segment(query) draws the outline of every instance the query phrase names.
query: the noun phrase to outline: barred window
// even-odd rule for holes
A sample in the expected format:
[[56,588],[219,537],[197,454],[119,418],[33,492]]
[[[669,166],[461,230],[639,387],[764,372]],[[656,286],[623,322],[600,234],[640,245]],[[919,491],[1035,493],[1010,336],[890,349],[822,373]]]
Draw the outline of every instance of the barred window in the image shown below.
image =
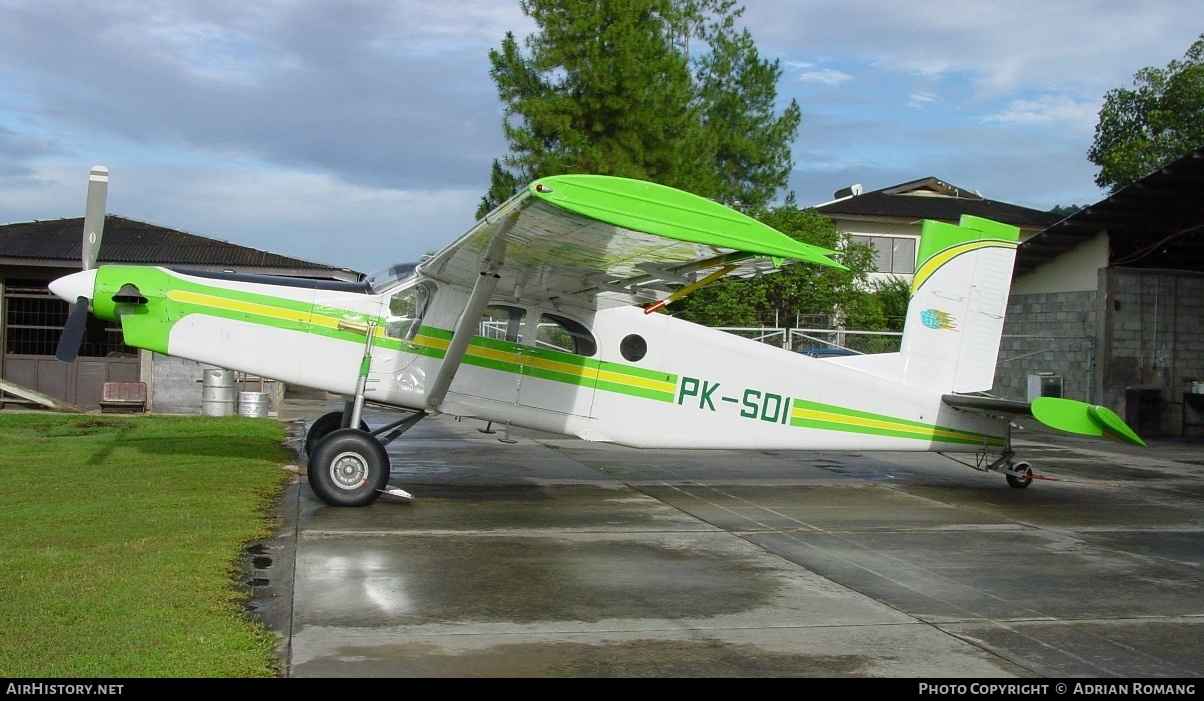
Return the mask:
[[[55,352],[70,310],[70,305],[52,294],[47,287],[49,281],[33,279],[6,279],[4,287],[5,353],[12,355],[30,355],[53,356]],[[133,356],[137,350],[124,344],[120,325],[116,322],[101,320],[89,315],[79,355],[85,357]]]

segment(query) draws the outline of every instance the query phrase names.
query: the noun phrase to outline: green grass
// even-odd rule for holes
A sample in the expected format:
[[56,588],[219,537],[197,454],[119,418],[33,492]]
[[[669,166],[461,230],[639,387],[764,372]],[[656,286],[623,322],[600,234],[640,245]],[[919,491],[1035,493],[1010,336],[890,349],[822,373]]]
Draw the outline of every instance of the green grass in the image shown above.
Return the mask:
[[246,593],[239,590],[238,560],[246,543],[271,534],[268,512],[291,475],[283,467],[292,463],[282,424],[271,419],[0,413],[0,677],[240,678],[277,676],[274,636],[243,613]]

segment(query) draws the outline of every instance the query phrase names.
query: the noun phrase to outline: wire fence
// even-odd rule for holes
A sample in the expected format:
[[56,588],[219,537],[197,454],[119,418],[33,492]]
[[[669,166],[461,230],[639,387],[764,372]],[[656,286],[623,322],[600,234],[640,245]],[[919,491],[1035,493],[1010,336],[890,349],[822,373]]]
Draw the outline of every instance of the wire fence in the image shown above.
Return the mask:
[[856,353],[863,354],[897,352],[900,347],[902,332],[870,331],[813,328],[753,327],[716,327],[721,330],[764,343],[796,351],[814,350],[830,348],[850,350]]

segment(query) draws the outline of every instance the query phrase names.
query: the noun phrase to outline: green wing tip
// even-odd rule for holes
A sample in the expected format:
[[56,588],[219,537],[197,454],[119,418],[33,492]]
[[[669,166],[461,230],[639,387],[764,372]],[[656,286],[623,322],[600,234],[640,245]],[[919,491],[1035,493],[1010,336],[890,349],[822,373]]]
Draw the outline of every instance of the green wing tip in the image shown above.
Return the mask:
[[[797,260],[832,267],[843,270],[849,270],[846,266],[828,256],[839,255],[840,252],[800,243],[799,246],[806,246],[812,249],[807,257],[794,258]],[[776,261],[785,259],[774,258],[776,268],[781,266]]]

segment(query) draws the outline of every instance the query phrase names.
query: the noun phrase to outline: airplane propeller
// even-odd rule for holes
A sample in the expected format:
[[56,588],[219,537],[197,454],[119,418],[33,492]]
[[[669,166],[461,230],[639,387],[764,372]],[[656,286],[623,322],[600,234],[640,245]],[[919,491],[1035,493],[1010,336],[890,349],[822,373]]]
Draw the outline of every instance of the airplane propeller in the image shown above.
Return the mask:
[[56,350],[56,358],[63,362],[71,362],[75,361],[84,336],[88,312],[89,301],[87,297],[80,296],[72,306],[65,325]]
[[[81,248],[82,272],[95,269],[104,228],[109,172],[105,166],[93,166],[90,172]],[[56,350],[56,359],[65,362],[73,362],[77,357],[85,332],[90,301],[91,285],[84,289],[81,284],[70,311]],[[94,272],[92,276],[84,276],[90,281],[94,278]],[[59,292],[52,283],[51,291]]]

